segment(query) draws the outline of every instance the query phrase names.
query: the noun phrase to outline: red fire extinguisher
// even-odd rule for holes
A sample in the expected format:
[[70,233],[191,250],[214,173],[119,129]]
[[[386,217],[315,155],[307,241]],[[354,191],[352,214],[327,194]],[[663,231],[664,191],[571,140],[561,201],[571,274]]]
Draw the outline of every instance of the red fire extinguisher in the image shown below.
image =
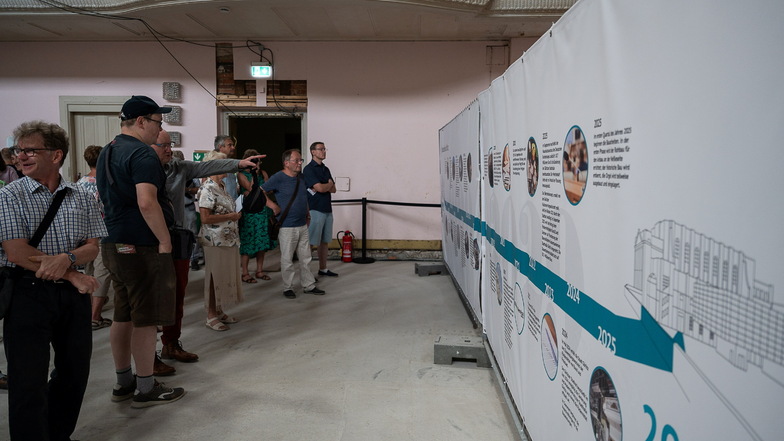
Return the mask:
[[[353,256],[353,243],[354,235],[348,230],[344,231],[337,232],[337,241],[342,242],[341,251],[341,258],[343,262],[352,262]],[[342,239],[340,238],[341,233],[343,234]]]

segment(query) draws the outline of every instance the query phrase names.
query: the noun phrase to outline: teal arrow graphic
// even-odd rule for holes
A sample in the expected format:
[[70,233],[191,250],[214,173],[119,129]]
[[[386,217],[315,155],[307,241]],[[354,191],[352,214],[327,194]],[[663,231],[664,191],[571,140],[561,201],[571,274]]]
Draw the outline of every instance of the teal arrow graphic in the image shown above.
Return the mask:
[[529,254],[518,248],[510,241],[506,240],[480,219],[445,201],[441,203],[448,212],[482,235],[501,257],[510,263],[526,278],[543,293],[551,293],[554,303],[589,333],[594,336],[616,356],[672,373],[673,365],[674,347],[677,343],[685,353],[685,346],[683,336],[680,332],[671,337],[642,305],[640,319],[618,316],[600,304],[589,295],[572,286],[566,281],[539,262],[531,260]]

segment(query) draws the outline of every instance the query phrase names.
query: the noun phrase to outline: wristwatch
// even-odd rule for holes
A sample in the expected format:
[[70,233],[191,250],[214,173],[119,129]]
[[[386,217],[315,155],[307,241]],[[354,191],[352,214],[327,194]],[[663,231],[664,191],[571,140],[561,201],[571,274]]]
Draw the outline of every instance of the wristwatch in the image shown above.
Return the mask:
[[72,267],[75,263],[77,259],[77,258],[72,252],[68,251],[65,252],[71,263],[71,265]]

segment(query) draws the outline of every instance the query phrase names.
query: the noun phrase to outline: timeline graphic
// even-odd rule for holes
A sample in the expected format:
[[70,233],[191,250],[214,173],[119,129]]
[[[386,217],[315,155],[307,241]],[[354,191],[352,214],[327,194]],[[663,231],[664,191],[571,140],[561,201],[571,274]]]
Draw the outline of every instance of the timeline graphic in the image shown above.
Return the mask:
[[538,289],[547,296],[551,296],[555,304],[590,334],[595,336],[613,355],[672,373],[674,345],[678,345],[685,352],[685,345],[682,332],[677,332],[671,337],[668,333],[642,305],[639,318],[624,317],[617,315],[600,304],[589,295],[581,291],[518,248],[510,241],[506,240],[484,222],[461,209],[444,201],[444,208],[455,217],[473,228],[487,238],[488,242],[502,258],[511,264]]

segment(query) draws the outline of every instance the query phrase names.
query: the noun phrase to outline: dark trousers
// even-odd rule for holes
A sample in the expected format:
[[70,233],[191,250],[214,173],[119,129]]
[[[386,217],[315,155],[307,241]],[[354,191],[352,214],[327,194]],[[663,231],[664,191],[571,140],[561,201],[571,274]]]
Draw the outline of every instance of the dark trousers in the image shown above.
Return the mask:
[[171,343],[177,343],[181,335],[182,322],[184,307],[184,299],[188,281],[190,260],[186,259],[173,259],[174,263],[176,282],[175,321],[174,325],[168,326],[164,326],[161,337],[161,341],[163,345]]
[[[9,425],[11,440],[45,440],[61,441],[68,440],[75,429],[88,380],[92,347],[91,314],[90,295],[81,294],[69,283],[53,283],[27,276],[17,280],[10,308],[4,320],[4,345],[8,364],[9,386],[8,398],[9,406]],[[49,380],[50,344],[54,351],[54,370]]]

